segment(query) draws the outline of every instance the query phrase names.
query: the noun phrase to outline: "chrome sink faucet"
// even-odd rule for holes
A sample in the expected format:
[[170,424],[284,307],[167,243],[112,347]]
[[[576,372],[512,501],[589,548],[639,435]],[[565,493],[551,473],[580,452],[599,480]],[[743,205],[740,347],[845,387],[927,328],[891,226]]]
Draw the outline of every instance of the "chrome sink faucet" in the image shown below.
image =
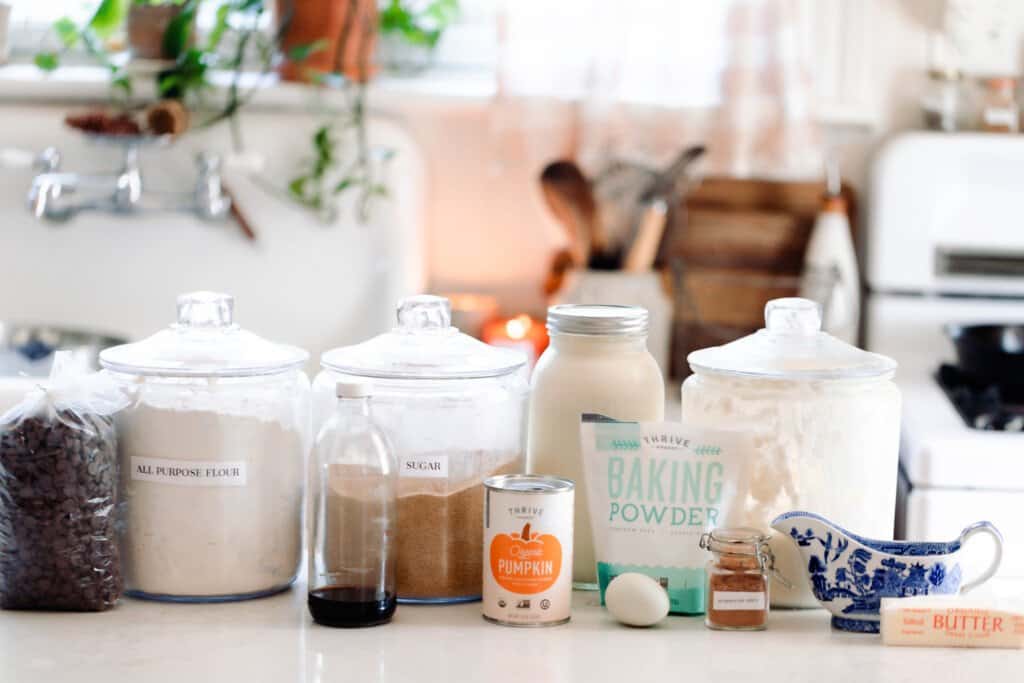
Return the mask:
[[[194,189],[189,192],[150,192],[144,196],[143,178],[139,165],[139,143],[127,140],[120,143],[122,150],[122,161],[120,169],[114,173],[84,174],[61,171],[61,156],[58,150],[52,147],[45,149],[37,158],[35,163],[39,172],[33,180],[27,196],[28,207],[35,217],[53,222],[66,222],[82,211],[103,211],[122,214],[155,211],[180,211],[193,213],[206,220],[222,219],[228,215],[231,205],[230,199],[223,189],[220,172],[221,162],[217,155],[202,153],[197,156],[198,177]],[[156,201],[143,201],[151,195]]]

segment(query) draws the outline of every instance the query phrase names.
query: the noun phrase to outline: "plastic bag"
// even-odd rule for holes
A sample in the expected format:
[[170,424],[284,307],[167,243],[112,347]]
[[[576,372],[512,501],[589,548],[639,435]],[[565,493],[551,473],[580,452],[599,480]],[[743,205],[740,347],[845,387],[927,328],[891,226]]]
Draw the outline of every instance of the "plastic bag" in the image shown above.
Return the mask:
[[610,581],[623,572],[638,572],[652,577],[665,588],[670,599],[670,613],[693,614],[704,613],[707,553],[698,546],[701,534],[718,526],[728,526],[739,491],[747,489],[740,458],[750,450],[744,441],[750,437],[742,432],[701,429],[678,423],[662,422],[641,423],[616,421],[600,415],[583,414],[581,424],[581,443],[601,600]]
[[0,417],[0,607],[7,609],[48,609],[96,611],[112,608],[122,593],[121,563],[117,540],[119,523],[117,442],[111,416],[129,402],[111,378],[74,367],[69,352],[57,352],[47,385],[30,391],[21,402]]

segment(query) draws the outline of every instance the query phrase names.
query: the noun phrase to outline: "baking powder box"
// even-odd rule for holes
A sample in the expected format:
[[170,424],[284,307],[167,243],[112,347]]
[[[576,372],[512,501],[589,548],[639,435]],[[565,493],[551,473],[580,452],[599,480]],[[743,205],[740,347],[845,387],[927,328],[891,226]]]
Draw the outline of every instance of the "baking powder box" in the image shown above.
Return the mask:
[[492,477],[485,480],[483,567],[483,616],[487,621],[512,626],[550,626],[567,623],[570,619],[573,565],[574,482],[546,475],[511,474]]

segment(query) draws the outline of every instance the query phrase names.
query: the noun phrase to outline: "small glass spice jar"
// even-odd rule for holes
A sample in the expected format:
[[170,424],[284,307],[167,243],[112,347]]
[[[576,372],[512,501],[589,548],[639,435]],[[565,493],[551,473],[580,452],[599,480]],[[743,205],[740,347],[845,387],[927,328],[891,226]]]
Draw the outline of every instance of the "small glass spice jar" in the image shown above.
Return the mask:
[[708,628],[719,630],[765,630],[769,609],[769,575],[774,569],[774,557],[768,544],[768,536],[760,531],[752,528],[720,528],[701,535],[700,547],[713,553],[707,569],[705,624]]

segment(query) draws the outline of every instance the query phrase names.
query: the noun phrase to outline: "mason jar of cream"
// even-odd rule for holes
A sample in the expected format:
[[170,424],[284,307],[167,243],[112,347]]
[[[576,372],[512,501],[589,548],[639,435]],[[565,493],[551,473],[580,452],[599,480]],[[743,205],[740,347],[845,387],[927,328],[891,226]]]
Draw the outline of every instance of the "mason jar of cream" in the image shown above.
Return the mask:
[[549,307],[547,321],[550,343],[536,365],[532,381],[527,458],[530,472],[563,477],[577,482],[574,541],[574,587],[596,589],[596,567],[586,488],[581,485],[584,473],[580,445],[580,424],[583,413],[595,413],[624,421],[661,421],[664,416],[664,383],[659,367],[647,348],[649,317],[647,309],[635,306],[591,305],[565,305]]

